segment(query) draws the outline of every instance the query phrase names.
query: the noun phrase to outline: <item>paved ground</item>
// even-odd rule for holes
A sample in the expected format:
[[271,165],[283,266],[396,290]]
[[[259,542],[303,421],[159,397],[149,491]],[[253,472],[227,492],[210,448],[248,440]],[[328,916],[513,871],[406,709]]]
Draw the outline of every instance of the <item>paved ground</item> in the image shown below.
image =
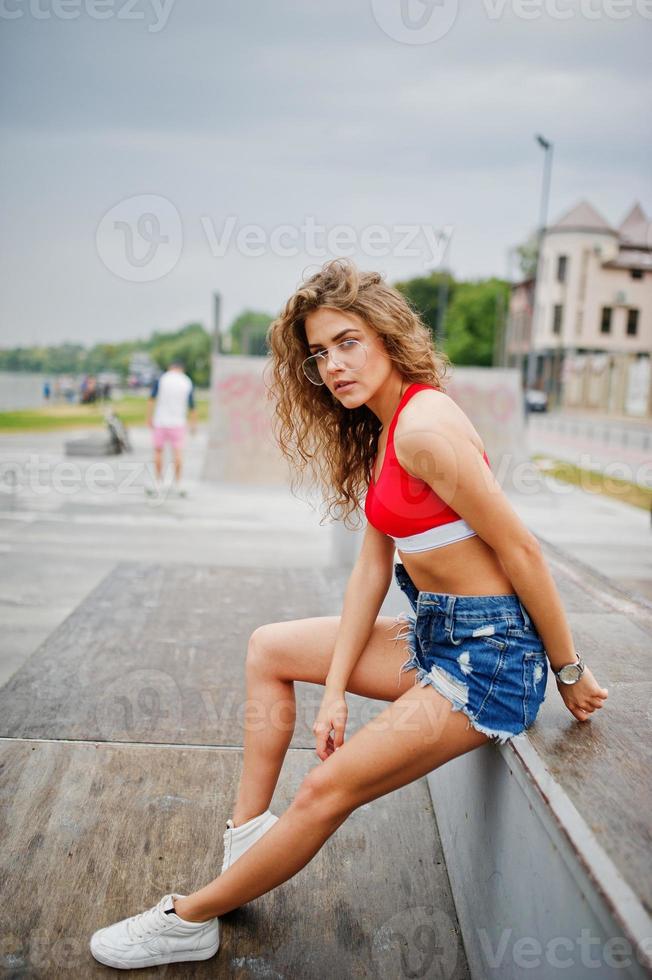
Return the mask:
[[[320,528],[318,502],[313,509],[282,488],[258,488],[206,484],[199,481],[207,437],[205,428],[188,444],[186,472],[187,500],[168,496],[157,502],[146,498],[143,487],[152,479],[148,430],[134,427],[130,431],[134,453],[102,460],[81,460],[63,456],[63,444],[71,432],[4,436],[0,453],[0,607],[4,624],[0,649],[0,684],[4,683],[36,648],[120,560],[273,567],[281,555],[284,566],[322,566],[335,560],[336,537],[328,523]],[[652,599],[652,560],[650,516],[641,510],[536,475],[519,489],[505,489],[518,512],[533,531],[620,583]]]
[[624,588],[638,592],[646,598],[652,601],[652,528],[650,514],[643,510],[541,475],[536,492],[531,494],[517,493],[507,490],[507,495],[521,518],[537,535],[559,547]]
[[600,472],[643,486],[652,487],[652,426],[645,421],[627,422],[559,412],[535,414],[529,416],[527,428],[531,453],[545,453],[554,458],[568,461],[583,468]]
[[187,499],[175,499],[170,493],[159,502],[145,497],[144,487],[151,482],[150,439],[148,429],[132,427],[129,434],[134,448],[133,453],[103,459],[85,460],[63,456],[64,441],[72,434],[54,433],[4,436],[0,452],[0,605],[4,625],[0,645],[0,684],[4,683],[50,633],[120,560],[193,563],[207,565],[274,567],[280,558],[285,566],[322,566],[332,560],[333,535],[329,526],[319,527],[319,514],[281,488],[257,489],[241,486],[215,486],[199,482],[206,441],[205,426],[187,446],[185,483],[190,493]]

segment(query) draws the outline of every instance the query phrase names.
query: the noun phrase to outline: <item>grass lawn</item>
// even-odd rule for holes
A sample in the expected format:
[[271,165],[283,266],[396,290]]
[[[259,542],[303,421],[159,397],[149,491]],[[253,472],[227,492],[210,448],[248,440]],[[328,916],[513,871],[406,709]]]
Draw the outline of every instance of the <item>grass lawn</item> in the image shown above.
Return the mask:
[[652,489],[640,486],[610,475],[606,475],[600,472],[582,469],[569,462],[561,460],[551,459],[547,454],[536,454],[531,457],[544,473],[562,481],[576,485],[588,492],[599,493],[648,511],[652,510]]
[[[146,398],[135,396],[128,396],[120,399],[86,405],[62,403],[37,409],[30,409],[5,412],[0,412],[0,432],[45,431],[69,428],[104,425],[104,412],[110,408],[127,425],[146,425]],[[197,414],[199,422],[209,420],[209,404],[208,399],[196,398]]]

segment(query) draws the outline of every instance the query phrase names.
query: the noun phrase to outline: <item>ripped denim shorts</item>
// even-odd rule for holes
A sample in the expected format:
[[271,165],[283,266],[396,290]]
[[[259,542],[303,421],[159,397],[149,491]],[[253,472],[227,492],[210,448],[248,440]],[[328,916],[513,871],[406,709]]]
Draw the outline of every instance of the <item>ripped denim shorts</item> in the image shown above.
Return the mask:
[[545,696],[548,672],[548,660],[542,641],[526,610],[516,594],[480,596],[418,591],[401,562],[394,565],[396,582],[408,598],[414,612],[400,614],[408,623],[407,630],[396,637],[406,639],[410,655],[398,673],[416,668],[415,683],[430,684],[452,703],[451,710],[464,712],[475,729],[502,743],[520,734],[533,723]]

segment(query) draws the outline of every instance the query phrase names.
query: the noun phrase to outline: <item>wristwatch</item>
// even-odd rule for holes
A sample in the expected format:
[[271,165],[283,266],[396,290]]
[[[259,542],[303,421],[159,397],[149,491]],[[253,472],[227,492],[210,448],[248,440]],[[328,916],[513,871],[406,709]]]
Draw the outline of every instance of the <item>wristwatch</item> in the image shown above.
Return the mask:
[[570,685],[577,683],[580,679],[584,671],[585,665],[580,654],[577,652],[577,661],[569,664],[563,665],[559,670],[552,670],[559,682]]

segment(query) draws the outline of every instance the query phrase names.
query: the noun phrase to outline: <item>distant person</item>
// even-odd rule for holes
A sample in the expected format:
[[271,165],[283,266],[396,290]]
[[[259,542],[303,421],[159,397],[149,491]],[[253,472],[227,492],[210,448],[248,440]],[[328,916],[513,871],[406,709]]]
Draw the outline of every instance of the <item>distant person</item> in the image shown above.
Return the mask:
[[64,397],[69,404],[73,403],[75,399],[75,385],[74,380],[67,375],[62,383]]
[[51,387],[49,381],[45,381],[43,388],[43,397],[45,401],[49,401],[51,393]]
[[170,443],[173,452],[175,489],[179,496],[186,496],[187,492],[181,485],[184,446],[187,418],[190,417],[191,433],[195,435],[197,418],[193,382],[185,372],[183,362],[176,361],[154,382],[148,403],[147,412],[147,423],[153,430],[154,457],[156,480],[156,488],[145,490],[150,495],[158,494],[161,490],[163,475],[163,449],[166,442]]

